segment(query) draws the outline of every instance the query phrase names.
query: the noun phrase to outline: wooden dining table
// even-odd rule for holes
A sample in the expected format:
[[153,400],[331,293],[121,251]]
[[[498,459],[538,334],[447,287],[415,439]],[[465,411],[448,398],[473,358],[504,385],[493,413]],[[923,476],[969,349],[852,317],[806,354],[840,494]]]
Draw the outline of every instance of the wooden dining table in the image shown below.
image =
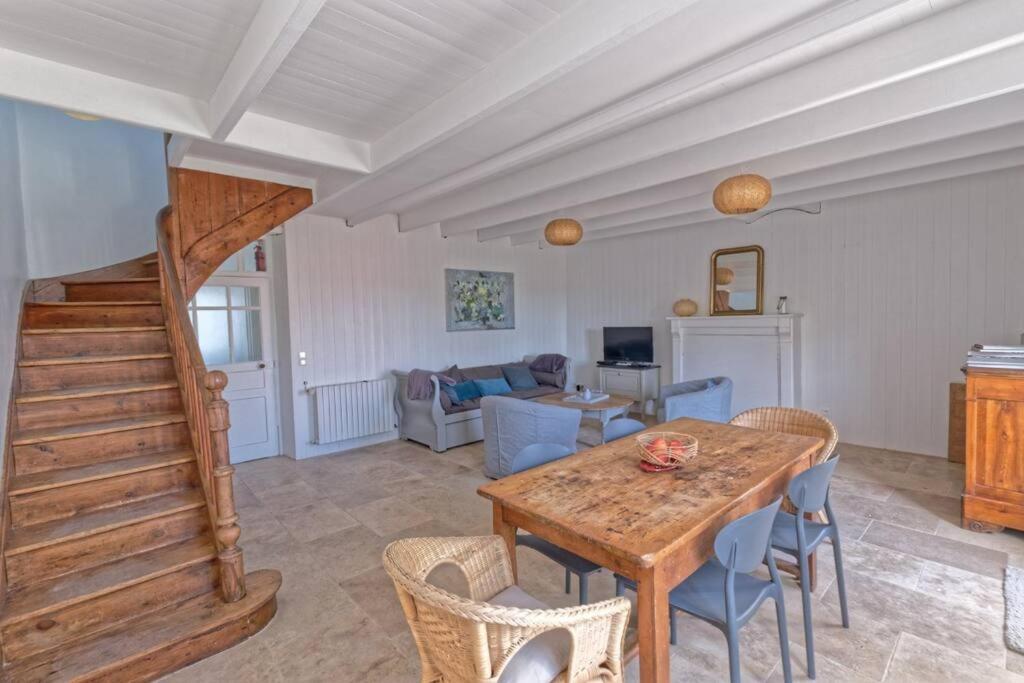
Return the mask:
[[669,681],[669,592],[713,555],[714,536],[725,524],[780,497],[792,477],[811,466],[814,455],[824,443],[820,438],[785,434],[684,418],[645,429],[694,435],[699,441],[699,453],[676,471],[651,474],[640,469],[635,434],[481,486],[477,493],[493,502],[493,530],[506,541],[515,574],[515,540],[517,529],[523,529],[637,582],[637,629],[642,683]]

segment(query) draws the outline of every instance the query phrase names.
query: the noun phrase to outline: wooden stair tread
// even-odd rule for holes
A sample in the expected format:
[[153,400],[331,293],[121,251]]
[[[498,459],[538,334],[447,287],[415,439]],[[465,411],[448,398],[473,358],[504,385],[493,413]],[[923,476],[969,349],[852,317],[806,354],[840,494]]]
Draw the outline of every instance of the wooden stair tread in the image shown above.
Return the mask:
[[98,306],[102,307],[117,306],[160,306],[160,301],[55,301],[47,301],[45,302],[26,302],[26,307],[94,307]]
[[22,330],[22,334],[29,335],[66,334],[92,334],[105,333],[114,334],[136,332],[161,331],[165,330],[165,326],[161,325],[152,325],[148,326],[97,327],[71,328],[28,328]]
[[60,357],[26,360],[19,362],[19,367],[31,367],[65,365],[137,361],[142,360],[167,359],[171,357],[171,352],[155,352],[157,353],[132,354],[101,356],[64,356]]
[[15,555],[51,545],[156,518],[206,505],[201,490],[191,489],[167,494],[111,508],[79,514],[72,517],[10,530],[5,551],[6,556]]
[[160,452],[147,455],[135,456],[102,462],[89,465],[12,476],[9,483],[9,496],[16,496],[139,472],[195,461],[194,451],[187,449],[179,449]]
[[91,436],[184,422],[187,420],[183,413],[159,413],[101,422],[93,422],[25,430],[18,430],[13,440],[13,446],[19,446]]
[[[247,620],[255,622],[248,628],[244,629],[241,638],[226,640],[211,651],[218,651],[259,630],[269,617],[265,612],[257,616],[258,612],[272,602],[281,583],[280,573],[272,570],[260,570],[246,575],[247,595],[234,603],[225,603],[217,590],[187,600],[174,606],[125,622],[119,626],[55,652],[31,657],[17,661],[6,667],[4,671],[9,680],[47,681],[66,680],[102,680],[137,662],[144,668],[144,660],[158,657],[159,653],[190,641],[202,641],[203,637],[233,624],[238,625]],[[186,664],[199,657],[183,657]],[[197,646],[202,652],[204,643],[198,642]],[[166,661],[152,667],[168,666]]]
[[135,277],[133,278],[120,278],[108,279],[86,280],[62,280],[61,284],[66,286],[71,285],[86,285],[109,284],[148,282],[159,282],[159,277]]
[[51,390],[27,392],[22,393],[15,397],[15,402],[19,404],[44,402],[127,394],[176,388],[178,385],[176,380],[166,380],[164,381],[141,382]]
[[89,598],[112,592],[216,558],[216,549],[207,534],[195,538],[96,567],[66,575],[24,588],[12,590],[8,595],[1,621],[4,625],[67,606]]

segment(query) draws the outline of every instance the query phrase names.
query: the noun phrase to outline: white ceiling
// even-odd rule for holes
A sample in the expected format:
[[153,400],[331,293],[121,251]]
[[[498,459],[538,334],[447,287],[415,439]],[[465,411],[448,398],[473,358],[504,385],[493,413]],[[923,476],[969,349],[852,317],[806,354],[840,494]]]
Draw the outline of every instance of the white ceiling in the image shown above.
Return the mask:
[[86,112],[169,131],[171,163],[316,187],[315,212],[360,223],[386,213],[397,213],[402,231],[432,228],[442,233],[535,246],[548,219],[565,214],[581,219],[590,240],[719,220],[710,203],[715,183],[738,171],[758,172],[774,181],[772,209],[1024,164],[1024,4],[1018,0],[786,0],[406,0],[14,0],[0,3],[0,95]]

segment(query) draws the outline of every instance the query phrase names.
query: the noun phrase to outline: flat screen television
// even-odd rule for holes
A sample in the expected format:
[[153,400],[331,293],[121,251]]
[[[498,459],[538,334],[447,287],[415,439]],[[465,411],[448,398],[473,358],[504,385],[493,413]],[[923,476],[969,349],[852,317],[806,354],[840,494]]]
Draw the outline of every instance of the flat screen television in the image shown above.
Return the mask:
[[654,359],[653,346],[653,327],[603,327],[604,362],[652,363]]

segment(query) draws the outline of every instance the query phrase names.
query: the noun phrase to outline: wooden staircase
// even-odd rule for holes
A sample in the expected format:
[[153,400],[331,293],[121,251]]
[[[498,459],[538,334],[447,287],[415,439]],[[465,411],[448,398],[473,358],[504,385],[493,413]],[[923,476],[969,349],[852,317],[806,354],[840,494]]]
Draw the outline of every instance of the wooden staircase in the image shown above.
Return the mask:
[[[25,303],[8,461],[3,552],[5,592],[0,618],[1,678],[12,681],[90,680],[148,680],[225,648],[261,629],[274,614],[280,575],[272,570],[243,575],[240,550],[233,545],[239,534],[230,494],[230,465],[202,461],[198,448],[214,451],[220,438],[226,459],[226,407],[222,426],[209,422],[214,436],[199,434],[198,398],[180,383],[189,364],[175,357],[174,335],[168,336],[169,310],[156,259],[145,259],[148,277],[63,282],[65,300]],[[224,384],[207,383],[207,404],[215,403]]]

